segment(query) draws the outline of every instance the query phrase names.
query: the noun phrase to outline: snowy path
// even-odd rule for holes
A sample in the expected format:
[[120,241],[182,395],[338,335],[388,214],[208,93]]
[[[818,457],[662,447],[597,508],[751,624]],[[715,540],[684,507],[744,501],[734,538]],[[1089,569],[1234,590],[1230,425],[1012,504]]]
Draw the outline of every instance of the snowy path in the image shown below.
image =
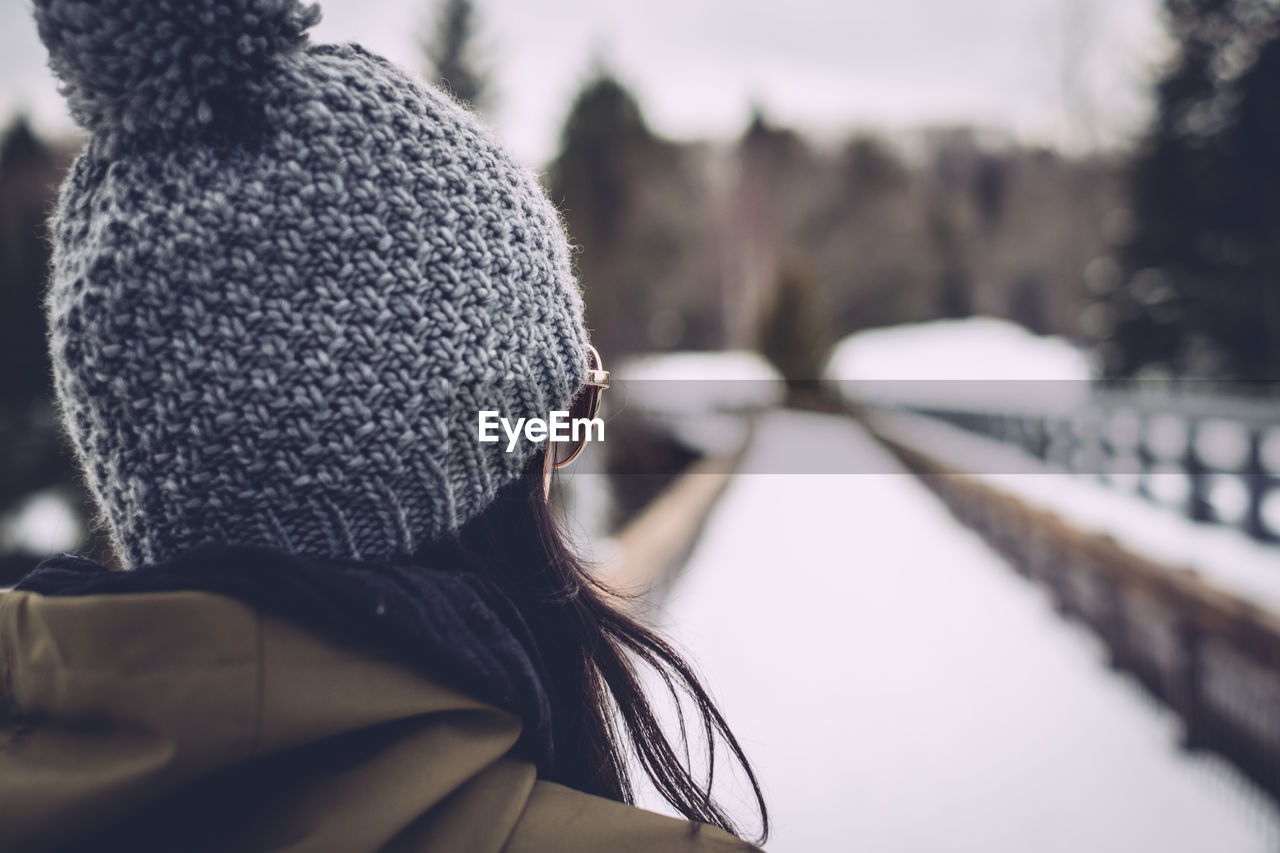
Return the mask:
[[[1178,752],[1176,723],[1131,682],[1106,670],[1101,649],[1086,632],[1059,619],[1039,590],[1014,575],[978,538],[960,526],[926,490],[904,473],[856,475],[739,475],[729,487],[662,611],[666,628],[694,658],[761,774],[776,822],[770,851],[980,851],[984,853],[1247,853],[1279,850],[1275,812],[1217,761]],[[884,455],[865,434],[847,420],[780,412],[762,422],[751,455],[775,453],[780,442],[822,457]],[[831,470],[892,470],[890,460],[859,466],[846,460],[831,463]],[[768,470],[747,458],[744,470]]]

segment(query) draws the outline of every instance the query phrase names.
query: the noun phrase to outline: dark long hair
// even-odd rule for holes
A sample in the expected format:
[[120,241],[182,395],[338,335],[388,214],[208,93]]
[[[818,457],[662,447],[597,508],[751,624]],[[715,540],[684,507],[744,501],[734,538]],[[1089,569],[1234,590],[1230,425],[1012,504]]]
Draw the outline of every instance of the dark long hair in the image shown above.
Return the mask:
[[[554,779],[577,789],[631,804],[635,797],[627,756],[633,754],[659,793],[686,818],[742,835],[736,823],[711,795],[718,741],[723,743],[744,772],[754,792],[761,828],[757,843],[763,844],[769,832],[768,813],[758,781],[736,737],[687,662],[663,638],[615,606],[616,594],[606,589],[568,544],[543,490],[541,453],[519,479],[502,490],[495,501],[453,539],[427,547],[418,557],[430,565],[450,565],[482,574],[497,583],[516,604],[536,637],[552,683],[553,731],[556,747]],[[637,674],[635,661],[653,668],[675,700],[683,761],[662,729]],[[695,778],[689,763],[689,737],[679,695],[691,700],[705,741],[707,776],[705,783]]]

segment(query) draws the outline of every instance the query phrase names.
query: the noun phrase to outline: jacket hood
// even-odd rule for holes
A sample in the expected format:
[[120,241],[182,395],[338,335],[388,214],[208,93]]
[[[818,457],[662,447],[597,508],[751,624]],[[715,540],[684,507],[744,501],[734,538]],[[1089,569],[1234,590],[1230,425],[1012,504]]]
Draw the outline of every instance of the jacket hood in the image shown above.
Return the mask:
[[[169,795],[197,780],[209,780],[196,797],[227,796],[243,811],[220,814],[223,826],[169,827],[156,809],[139,825],[117,827],[126,835],[161,836],[181,829],[184,850],[212,840],[196,832],[224,836],[209,849],[249,849],[246,838],[224,837],[241,832],[278,839],[285,848],[312,836],[323,836],[330,849],[361,849],[356,840],[382,835],[384,841],[506,754],[520,733],[517,718],[425,679],[410,669],[334,645],[287,622],[268,617],[227,597],[193,592],[57,599],[16,592],[0,595],[0,647],[3,651],[3,701],[14,721],[0,756],[0,850],[41,849],[112,825],[145,804],[167,800],[168,815],[194,814],[197,805]],[[416,759],[384,757],[377,746],[395,741],[414,741]],[[311,773],[280,773],[281,762],[257,761],[287,756]],[[330,769],[340,768],[337,776],[360,780],[360,785],[335,785]],[[257,764],[252,773],[227,771]]]
[[340,646],[299,626],[215,593],[180,591],[53,598],[27,592],[0,593],[0,849],[8,851],[118,847],[137,850],[398,850],[485,851],[750,849],[732,836],[537,780],[533,765],[508,755],[521,734],[519,718],[442,685],[428,673],[383,659],[368,649]]

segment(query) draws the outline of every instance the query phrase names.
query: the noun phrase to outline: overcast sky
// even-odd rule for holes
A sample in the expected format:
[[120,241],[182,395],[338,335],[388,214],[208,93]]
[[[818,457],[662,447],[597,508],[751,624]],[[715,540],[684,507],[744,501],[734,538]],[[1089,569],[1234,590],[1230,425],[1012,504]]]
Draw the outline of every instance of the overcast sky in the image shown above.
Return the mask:
[[[553,153],[568,104],[597,61],[603,61],[634,89],[658,131],[679,138],[729,138],[742,130],[753,102],[760,102],[774,119],[829,137],[863,126],[886,129],[961,122],[995,127],[1024,140],[1076,145],[1090,141],[1115,142],[1141,125],[1148,109],[1147,84],[1165,49],[1156,0],[785,0],[771,3],[744,0],[478,0],[483,50],[494,70],[496,98],[489,117],[519,156],[539,166]],[[44,61],[26,0],[0,2],[0,122],[15,108],[25,108],[44,129],[59,130],[70,126]],[[325,0],[324,19],[312,34],[317,41],[356,41],[410,68],[420,69],[419,40],[435,4],[429,0]],[[1063,76],[1075,81],[1075,107],[1064,109]]]

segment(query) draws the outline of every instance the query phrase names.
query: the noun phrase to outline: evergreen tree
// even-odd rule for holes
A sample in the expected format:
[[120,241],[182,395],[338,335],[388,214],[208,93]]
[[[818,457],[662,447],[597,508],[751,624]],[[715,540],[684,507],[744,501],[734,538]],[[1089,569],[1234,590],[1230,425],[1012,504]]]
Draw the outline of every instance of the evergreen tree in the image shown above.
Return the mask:
[[1280,55],[1274,7],[1270,0],[1165,0],[1166,20],[1178,49],[1156,90],[1158,111],[1131,169],[1131,200],[1136,226],[1134,237],[1121,253],[1127,275],[1111,299],[1117,323],[1117,361],[1108,368],[1114,374],[1128,375],[1159,365],[1179,375],[1247,379],[1280,379],[1280,309],[1276,287],[1280,285],[1280,189],[1271,162],[1280,146],[1277,86],[1280,82]]
[[428,62],[427,74],[436,84],[449,91],[460,100],[478,109],[485,107],[488,87],[488,74],[480,68],[474,55],[476,28],[474,3],[470,0],[445,0],[439,10],[434,33],[423,45]]
[[635,96],[609,72],[601,70],[584,86],[575,99],[562,133],[561,148],[549,171],[550,196],[561,209],[571,238],[578,248],[577,271],[584,288],[588,324],[614,355],[650,350],[648,323],[659,306],[653,290],[680,247],[672,244],[673,218],[646,205],[654,187],[668,180],[678,158],[673,147],[656,137],[647,125]]
[[815,269],[808,263],[792,259],[783,263],[779,269],[771,299],[760,318],[759,335],[759,350],[778,370],[786,383],[792,401],[817,394],[832,342],[828,307],[822,284]]
[[625,216],[634,201],[636,163],[655,147],[657,140],[649,128],[634,95],[607,71],[599,71],[576,96],[561,135],[561,150],[551,166],[550,178],[552,198],[563,204],[572,234],[587,246],[610,246],[619,238]]

